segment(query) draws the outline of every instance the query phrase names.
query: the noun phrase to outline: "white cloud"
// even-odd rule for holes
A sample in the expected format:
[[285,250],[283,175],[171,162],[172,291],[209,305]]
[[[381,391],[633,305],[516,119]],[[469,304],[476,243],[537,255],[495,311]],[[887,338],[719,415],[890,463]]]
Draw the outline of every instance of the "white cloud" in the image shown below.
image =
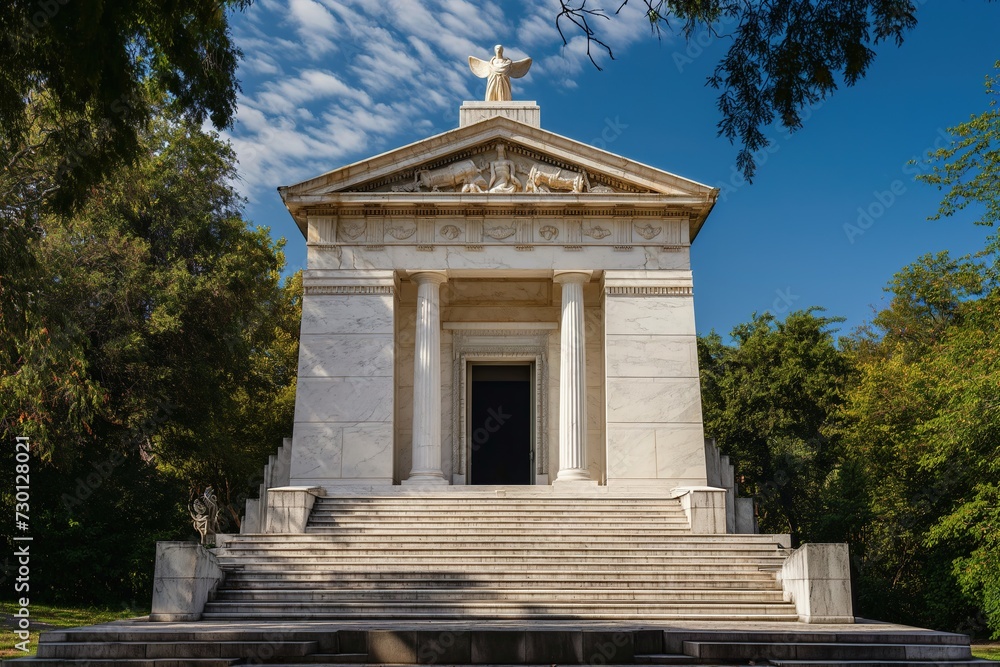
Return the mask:
[[[480,3],[469,0],[259,0],[247,12],[251,19],[237,25],[236,40],[247,55],[240,72],[248,74],[235,127],[226,134],[240,158],[241,188],[251,201],[271,194],[277,185],[290,184],[457,124],[457,108],[463,99],[480,99],[484,84],[468,71],[467,56],[489,57],[495,44],[503,42],[507,56],[517,59],[530,55],[536,63],[519,86],[542,85],[571,88],[583,67],[589,67],[583,36],[566,31],[571,43],[564,48],[553,23],[560,6],[558,0]],[[620,51],[644,35],[645,24],[639,11],[630,7],[608,21],[596,19],[602,38]]]

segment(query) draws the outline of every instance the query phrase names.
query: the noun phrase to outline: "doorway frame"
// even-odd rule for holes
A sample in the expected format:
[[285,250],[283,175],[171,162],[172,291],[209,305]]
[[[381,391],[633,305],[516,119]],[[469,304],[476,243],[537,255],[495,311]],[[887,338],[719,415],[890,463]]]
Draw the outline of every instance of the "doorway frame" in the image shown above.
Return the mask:
[[473,388],[472,373],[475,366],[525,367],[529,369],[528,389],[529,393],[529,403],[531,407],[530,423],[531,423],[529,436],[530,442],[529,485],[534,485],[537,471],[535,465],[537,437],[535,431],[538,426],[537,416],[540,409],[536,397],[538,389],[535,379],[536,373],[536,365],[534,359],[528,360],[502,359],[498,360],[472,359],[467,359],[466,364],[466,414],[465,412],[467,450],[465,475],[466,485],[477,485],[472,478],[473,439],[471,431],[473,426],[468,423],[468,413],[472,410]]
[[471,442],[468,433],[469,394],[471,387],[469,380],[469,363],[492,362],[511,365],[528,362],[533,364],[533,465],[532,476],[534,485],[549,485],[548,464],[548,352],[552,332],[558,330],[558,323],[445,323],[443,328],[453,330],[453,344],[452,485],[466,485],[471,458],[470,453]]

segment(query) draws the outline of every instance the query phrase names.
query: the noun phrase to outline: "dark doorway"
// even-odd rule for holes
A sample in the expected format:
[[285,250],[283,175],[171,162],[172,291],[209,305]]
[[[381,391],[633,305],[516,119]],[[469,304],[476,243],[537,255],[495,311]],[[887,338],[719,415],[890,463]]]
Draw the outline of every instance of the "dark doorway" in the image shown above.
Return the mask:
[[531,382],[532,370],[531,364],[505,365],[483,363],[471,365],[470,372],[471,395],[469,417],[470,469],[472,485],[531,485],[533,416]]

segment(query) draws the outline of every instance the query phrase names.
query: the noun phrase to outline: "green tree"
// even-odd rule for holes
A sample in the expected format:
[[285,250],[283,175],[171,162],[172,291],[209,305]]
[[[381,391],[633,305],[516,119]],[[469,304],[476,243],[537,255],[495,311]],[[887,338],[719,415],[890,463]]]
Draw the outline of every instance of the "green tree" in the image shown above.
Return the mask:
[[[887,290],[892,294],[889,306],[849,343],[859,379],[849,389],[843,413],[845,458],[856,462],[864,472],[864,486],[870,489],[870,521],[862,538],[858,556],[862,608],[877,617],[944,628],[958,628],[979,609],[988,610],[997,593],[996,568],[1000,563],[997,547],[1000,531],[988,502],[997,492],[995,480],[1000,452],[1000,366],[996,350],[1000,296],[993,264],[968,258],[953,259],[942,253],[926,256],[897,273]],[[989,619],[995,630],[1000,628],[1000,618]],[[994,243],[986,256],[997,257]]]
[[851,471],[838,472],[834,413],[840,404],[850,368],[835,343],[830,327],[841,320],[816,315],[816,309],[793,312],[782,322],[770,314],[755,315],[750,322],[738,326],[732,331],[733,345],[727,345],[715,332],[699,340],[699,355],[706,434],[715,438],[723,451],[733,456],[742,488],[756,498],[760,524],[763,532],[790,532],[796,541],[812,539],[817,533],[842,532],[846,529],[822,524],[830,519],[823,510],[827,485],[836,485],[840,475],[851,475]]
[[[152,100],[166,97],[175,111],[198,125],[208,118],[218,129],[229,125],[235,114],[237,89],[236,68],[240,54],[229,34],[230,15],[249,5],[249,0],[183,0],[169,3],[116,0],[8,0],[0,6],[0,317],[4,329],[24,336],[31,325],[27,321],[36,284],[43,279],[33,241],[45,232],[41,218],[48,213],[69,213],[82,204],[89,192],[117,169],[134,163],[145,148],[141,139],[155,110]],[[12,353],[10,341],[0,341],[0,355]]]
[[[985,208],[976,224],[992,226],[1000,220],[1000,199],[997,195],[1000,190],[1000,110],[997,106],[999,94],[1000,75],[986,76],[986,92],[989,99],[988,109],[967,121],[948,129],[953,138],[950,145],[936,151],[929,160],[932,169],[930,173],[918,175],[918,179],[942,189],[949,188],[937,214],[932,219],[950,216],[974,203]],[[1000,70],[1000,61],[996,61],[995,68]]]
[[[236,68],[240,54],[229,34],[229,12],[247,7],[249,0],[185,0],[170,3],[136,2],[128,0],[7,0],[0,11],[0,156],[9,173],[26,177],[14,191],[17,200],[43,193],[62,204],[71,204],[119,165],[131,163],[143,150],[141,135],[154,110],[145,89],[149,87],[167,96],[178,111],[197,124],[209,118],[217,128],[228,126],[235,112],[237,87]],[[12,165],[32,164],[40,152],[56,158],[50,182],[39,190],[31,170],[11,169]]]
[[[38,219],[43,231],[34,246],[41,275],[30,296],[24,336],[0,331],[13,350],[0,367],[0,422],[5,440],[28,435],[38,456],[33,462],[34,536],[54,546],[33,559],[45,596],[116,602],[147,594],[155,540],[194,533],[184,510],[189,493],[212,483],[220,493],[220,501],[235,507],[255,483],[254,474],[291,428],[301,287],[298,275],[282,284],[283,255],[265,228],[249,228],[242,214],[243,200],[234,192],[235,158],[231,150],[193,121],[164,109],[141,137],[143,151],[138,161],[95,187],[77,214],[68,219],[51,213]],[[5,507],[13,501],[7,486],[3,498]]]

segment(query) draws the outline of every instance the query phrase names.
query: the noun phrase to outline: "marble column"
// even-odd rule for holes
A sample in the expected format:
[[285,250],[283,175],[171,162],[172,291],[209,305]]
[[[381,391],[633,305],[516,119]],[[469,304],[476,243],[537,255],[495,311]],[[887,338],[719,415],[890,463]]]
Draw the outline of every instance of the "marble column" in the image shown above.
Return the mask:
[[441,400],[440,323],[440,285],[448,280],[444,273],[427,271],[411,274],[411,280],[418,285],[414,361],[414,387],[411,472],[404,484],[448,484],[441,469],[441,432],[442,410]]
[[589,481],[586,446],[587,438],[586,395],[585,331],[583,285],[591,279],[592,271],[555,271],[554,281],[562,285],[561,325],[559,437],[559,470],[555,482],[568,482]]

